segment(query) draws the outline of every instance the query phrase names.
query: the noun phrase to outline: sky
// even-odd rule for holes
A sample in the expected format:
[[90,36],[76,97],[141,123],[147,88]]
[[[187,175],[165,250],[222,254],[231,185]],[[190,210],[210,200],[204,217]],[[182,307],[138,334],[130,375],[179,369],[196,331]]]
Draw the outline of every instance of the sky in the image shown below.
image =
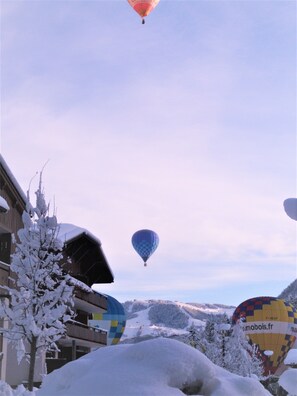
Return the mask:
[[[114,276],[112,285],[95,285],[96,290],[113,296],[122,302],[132,299],[165,299],[174,301],[219,303],[237,305],[248,298],[265,295],[276,296],[296,278],[296,224],[283,211],[283,199],[297,196],[296,187],[296,2],[283,0],[215,1],[161,0],[142,26],[140,17],[125,0],[50,0],[1,0],[1,138],[0,147],[2,155],[24,191],[30,190],[33,196],[38,180],[36,173],[44,167],[43,178],[46,198],[56,210],[59,222],[70,223],[87,229],[99,238]],[[130,243],[133,232],[144,228],[156,231],[160,239],[159,247],[145,267]]]

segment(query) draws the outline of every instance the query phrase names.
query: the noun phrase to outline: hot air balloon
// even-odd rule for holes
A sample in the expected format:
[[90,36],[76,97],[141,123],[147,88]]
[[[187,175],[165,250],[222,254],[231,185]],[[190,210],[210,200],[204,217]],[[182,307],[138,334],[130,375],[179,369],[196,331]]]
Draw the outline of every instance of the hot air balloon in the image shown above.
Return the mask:
[[[245,301],[238,306],[234,312],[232,319],[232,324],[240,323],[245,333],[253,344],[257,345],[262,358],[266,375],[274,374],[285,358],[287,353],[295,342],[297,334],[297,312],[295,308],[284,300],[272,297],[256,297]],[[274,353],[267,354],[266,351],[270,351]]]
[[287,215],[292,219],[297,221],[297,198],[289,198],[285,200],[283,204],[284,205],[284,209]]
[[142,18],[142,22],[143,24],[145,23],[145,19],[144,18],[149,15],[152,10],[156,7],[160,0],[128,0],[129,3],[132,7]]
[[145,229],[137,231],[133,234],[132,239],[132,244],[137,253],[138,253],[143,260],[146,267],[146,263],[148,259],[154,252],[157,248],[159,243],[159,237],[154,231],[146,229]]
[[123,305],[113,297],[106,295],[107,299],[107,312],[103,313],[96,313],[92,314],[92,319],[88,321],[89,326],[106,330],[108,332],[107,339],[107,345],[114,345],[118,343],[124,331],[126,323],[126,317]]

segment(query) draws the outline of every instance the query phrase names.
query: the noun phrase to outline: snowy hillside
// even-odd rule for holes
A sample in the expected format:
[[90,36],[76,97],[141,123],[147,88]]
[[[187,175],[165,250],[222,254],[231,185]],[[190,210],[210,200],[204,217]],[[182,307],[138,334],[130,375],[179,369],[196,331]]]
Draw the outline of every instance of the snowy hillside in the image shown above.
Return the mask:
[[123,304],[128,319],[126,325],[125,331],[120,342],[137,342],[146,339],[159,336],[167,337],[180,336],[187,333],[187,329],[193,324],[197,327],[205,326],[205,320],[212,314],[222,314],[226,313],[229,317],[233,314],[235,307],[218,304],[185,303],[160,300],[135,300],[128,301]]
[[288,287],[283,290],[283,292],[278,297],[284,299],[292,304],[297,308],[297,279],[295,279]]

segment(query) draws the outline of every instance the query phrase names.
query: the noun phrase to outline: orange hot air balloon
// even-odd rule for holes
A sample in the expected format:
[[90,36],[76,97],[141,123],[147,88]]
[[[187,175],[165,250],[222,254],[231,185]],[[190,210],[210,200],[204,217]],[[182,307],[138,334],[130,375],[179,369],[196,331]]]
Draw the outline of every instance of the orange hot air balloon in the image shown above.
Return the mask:
[[160,0],[128,0],[129,3],[132,7],[142,18],[142,22],[144,25],[145,21],[144,18],[149,15],[152,10],[156,7]]

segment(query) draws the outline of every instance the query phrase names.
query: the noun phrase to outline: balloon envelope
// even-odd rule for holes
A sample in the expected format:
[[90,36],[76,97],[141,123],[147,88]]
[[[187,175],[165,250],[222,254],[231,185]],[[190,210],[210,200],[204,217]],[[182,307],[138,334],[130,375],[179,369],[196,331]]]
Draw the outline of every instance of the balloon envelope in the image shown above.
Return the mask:
[[129,3],[136,12],[143,18],[147,16],[157,5],[159,2],[159,0],[128,0]]
[[[295,342],[297,334],[297,312],[292,305],[283,300],[272,297],[256,297],[245,301],[238,306],[234,312],[232,319],[233,324],[237,323],[241,323],[243,330],[253,344],[257,345],[263,361],[266,375],[273,374],[285,358],[287,353]],[[272,351],[273,353],[265,355],[265,351]]]
[[92,313],[92,319],[88,321],[89,326],[103,329],[107,331],[107,345],[114,345],[118,343],[125,329],[126,321],[126,317],[123,305],[113,297],[107,295],[107,312],[103,313]]
[[145,229],[137,231],[133,234],[132,239],[132,244],[137,253],[138,253],[143,260],[145,264],[145,266],[148,259],[154,252],[157,248],[159,243],[159,237],[154,231],[146,229]]
[[297,221],[297,198],[289,198],[285,200],[283,204],[284,205],[284,209],[287,215],[292,219]]

